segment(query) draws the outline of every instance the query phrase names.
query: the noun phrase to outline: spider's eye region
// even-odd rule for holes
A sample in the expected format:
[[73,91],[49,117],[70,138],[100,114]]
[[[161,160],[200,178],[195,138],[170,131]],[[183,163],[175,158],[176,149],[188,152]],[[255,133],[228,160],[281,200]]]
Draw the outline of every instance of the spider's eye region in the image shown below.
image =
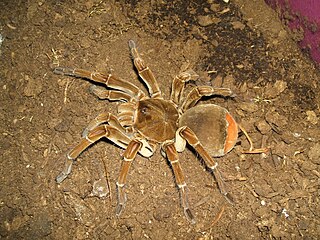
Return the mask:
[[149,113],[149,109],[146,107],[142,107],[144,108],[141,108],[140,112],[143,114],[148,114]]
[[150,121],[152,118],[151,109],[149,107],[145,106],[144,106],[142,107],[141,107],[139,111],[141,115],[141,117],[148,121]]

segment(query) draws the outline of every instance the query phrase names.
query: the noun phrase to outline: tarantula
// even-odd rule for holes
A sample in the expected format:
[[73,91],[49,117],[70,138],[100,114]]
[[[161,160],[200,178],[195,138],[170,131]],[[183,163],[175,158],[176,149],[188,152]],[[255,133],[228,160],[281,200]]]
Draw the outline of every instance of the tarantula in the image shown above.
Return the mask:
[[124,208],[126,201],[125,185],[130,165],[138,153],[147,158],[152,156],[157,145],[161,145],[161,151],[170,162],[180,194],[181,202],[186,218],[193,224],[195,219],[189,207],[187,196],[187,187],[182,169],[179,160],[178,153],[185,149],[186,141],[200,155],[206,164],[212,170],[221,193],[228,199],[232,199],[226,189],[225,184],[217,167],[218,163],[210,156],[222,156],[231,150],[235,145],[238,135],[238,126],[236,122],[226,109],[212,104],[210,112],[214,118],[216,123],[212,128],[216,129],[215,136],[210,137],[217,139],[210,155],[205,149],[192,129],[188,124],[188,118],[192,118],[196,126],[207,120],[197,113],[197,102],[204,96],[219,95],[225,97],[233,95],[232,91],[227,88],[214,88],[210,86],[196,86],[182,99],[183,92],[186,82],[197,79],[198,75],[192,70],[183,71],[173,79],[170,100],[164,99],[157,82],[152,72],[139,55],[134,40],[129,40],[129,46],[135,68],[148,89],[149,96],[132,83],[118,78],[111,74],[107,75],[76,68],[56,67],[53,73],[88,79],[106,86],[106,88],[93,86],[92,92],[101,99],[106,99],[110,101],[123,101],[118,107],[118,115],[107,112],[101,113],[91,121],[84,131],[82,140],[68,153],[64,169],[55,179],[59,184],[70,174],[73,162],[88,147],[104,137],[110,140],[120,147],[125,149],[118,179],[116,183],[118,198],[116,213],[119,216]]

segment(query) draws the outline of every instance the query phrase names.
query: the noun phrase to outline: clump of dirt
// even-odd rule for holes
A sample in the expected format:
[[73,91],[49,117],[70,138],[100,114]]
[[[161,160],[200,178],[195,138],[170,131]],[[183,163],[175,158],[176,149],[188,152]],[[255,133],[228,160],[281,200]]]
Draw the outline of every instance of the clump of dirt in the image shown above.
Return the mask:
[[[1,1],[0,6],[0,33],[4,38],[0,48],[1,65],[0,126],[1,133],[0,144],[1,155],[0,236],[5,239],[82,239],[86,238],[129,239],[203,239],[224,238],[236,239],[305,238],[316,239],[320,237],[319,168],[319,112],[320,98],[318,82],[319,73],[311,61],[302,54],[276,15],[263,1],[235,0],[228,3],[219,0],[197,1],[91,1],[49,1]],[[196,225],[190,225],[183,213],[172,170],[158,150],[149,160],[138,155],[129,171],[127,190],[128,201],[121,217],[115,217],[116,199],[115,182],[118,176],[123,152],[109,141],[100,141],[81,154],[75,163],[70,176],[61,184],[56,183],[55,178],[63,167],[66,153],[81,139],[81,133],[91,119],[104,111],[116,114],[118,103],[97,99],[89,90],[91,83],[82,79],[52,74],[53,68],[59,66],[76,67],[104,73],[111,73],[135,84],[145,91],[145,87],[139,80],[133,67],[128,48],[129,39],[135,39],[142,57],[153,71],[166,99],[170,96],[171,81],[180,71],[193,68],[201,77],[187,84],[186,91],[197,84],[231,88],[235,94],[232,98],[204,98],[200,104],[215,103],[226,108],[249,133],[255,146],[271,148],[268,154],[245,155],[241,153],[250,147],[243,133],[233,151],[218,160],[220,170],[235,204],[230,205],[220,193],[213,176],[205,167],[198,155],[189,149],[178,155],[187,181],[190,206],[197,220]]]

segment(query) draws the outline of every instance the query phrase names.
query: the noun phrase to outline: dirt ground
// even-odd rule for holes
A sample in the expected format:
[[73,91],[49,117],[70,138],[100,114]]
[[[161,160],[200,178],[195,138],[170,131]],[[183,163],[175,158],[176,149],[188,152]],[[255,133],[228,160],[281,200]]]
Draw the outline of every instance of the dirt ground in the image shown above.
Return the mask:
[[[262,0],[230,0],[229,4],[219,0],[198,1],[182,0],[169,1],[99,0],[46,1],[42,0],[14,1],[0,1],[1,37],[0,53],[1,93],[0,127],[1,175],[0,196],[0,239],[320,239],[320,204],[319,197],[320,171],[319,72],[305,53],[301,53],[294,42],[295,36],[286,29]],[[129,172],[127,189],[128,200],[121,217],[115,217],[116,197],[115,182],[118,174],[123,150],[106,141],[100,141],[82,154],[77,160],[70,176],[59,185],[54,180],[64,165],[65,155],[81,138],[81,133],[91,119],[104,110],[115,113],[119,103],[99,100],[88,91],[92,83],[84,80],[53,74],[52,69],[58,66],[78,67],[113,74],[132,82],[144,89],[133,68],[128,47],[128,39],[135,39],[142,56],[153,71],[165,96],[169,97],[171,81],[176,74],[185,69],[193,69],[200,75],[200,79],[189,84],[230,87],[237,96],[233,98],[208,98],[200,103],[216,103],[226,108],[248,131],[257,147],[270,147],[270,154],[241,154],[249,146],[244,136],[240,134],[238,143],[232,152],[217,160],[229,190],[235,200],[235,205],[229,204],[220,193],[213,177],[193,151],[187,150],[179,155],[188,186],[190,206],[197,220],[193,226],[185,219],[171,168],[158,149],[150,159],[138,156]],[[97,195],[94,191],[100,182],[106,196]],[[111,189],[108,195],[107,180]]]

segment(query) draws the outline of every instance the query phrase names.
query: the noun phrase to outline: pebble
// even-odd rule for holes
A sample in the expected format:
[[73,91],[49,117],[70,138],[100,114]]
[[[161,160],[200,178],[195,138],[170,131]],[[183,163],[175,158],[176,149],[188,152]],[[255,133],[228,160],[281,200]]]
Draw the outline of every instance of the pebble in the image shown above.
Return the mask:
[[211,15],[200,15],[202,16],[198,16],[198,24],[201,26],[205,27],[210,25],[219,23],[222,20],[219,18],[217,18]]
[[271,131],[271,128],[269,124],[264,120],[261,120],[257,122],[256,121],[255,125],[260,132],[261,134],[265,135]]
[[273,125],[273,127],[277,126],[277,127],[281,128],[276,130],[282,130],[286,127],[288,123],[288,119],[284,115],[280,115],[276,110],[275,108],[271,108],[266,114],[265,118],[268,123]]
[[227,75],[223,80],[223,87],[232,89],[235,85],[235,78],[231,75]]
[[69,130],[70,126],[70,121],[64,120],[60,121],[62,122],[57,123],[54,127],[55,130],[59,132],[65,132]]
[[214,3],[210,5],[210,10],[214,12],[218,12],[220,8],[220,6],[221,5],[217,4]]
[[87,49],[85,48],[89,48],[91,45],[91,41],[89,39],[85,38],[83,38],[80,43],[81,47]]
[[24,75],[26,76],[24,77],[27,82],[27,83],[24,89],[24,95],[28,97],[34,97],[41,93],[42,91],[42,85],[40,81],[36,81],[35,79],[28,76],[28,75]]
[[278,80],[274,83],[270,83],[266,86],[265,93],[266,94],[264,94],[266,98],[271,98],[271,99],[275,98],[281,94],[287,87],[287,83],[283,81],[279,80]]
[[234,29],[238,29],[243,30],[245,27],[245,25],[239,21],[235,21],[231,23]]
[[320,165],[320,143],[316,143],[316,144],[312,146],[308,152],[308,158],[314,163]]
[[318,118],[315,112],[313,111],[306,111],[307,117],[307,122],[308,120],[311,124],[316,125],[318,122]]
[[239,105],[240,109],[246,112],[250,112],[251,113],[255,112],[259,110],[259,106],[251,102],[244,102],[240,104]]
[[110,192],[108,185],[108,181],[107,183],[106,179],[99,179],[93,183],[92,190],[92,195],[101,198],[108,196]]
[[263,206],[259,208],[255,211],[255,214],[259,217],[263,217],[268,215],[269,211],[269,209],[267,207]]

